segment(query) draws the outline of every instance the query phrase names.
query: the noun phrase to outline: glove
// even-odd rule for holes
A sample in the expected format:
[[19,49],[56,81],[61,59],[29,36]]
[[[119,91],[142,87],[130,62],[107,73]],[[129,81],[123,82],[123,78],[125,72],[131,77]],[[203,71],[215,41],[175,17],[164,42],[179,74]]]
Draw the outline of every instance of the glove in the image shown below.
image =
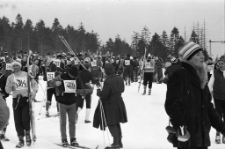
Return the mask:
[[189,140],[190,139],[190,135],[188,131],[186,126],[180,126],[180,127],[177,132],[177,135],[178,141],[185,142]]

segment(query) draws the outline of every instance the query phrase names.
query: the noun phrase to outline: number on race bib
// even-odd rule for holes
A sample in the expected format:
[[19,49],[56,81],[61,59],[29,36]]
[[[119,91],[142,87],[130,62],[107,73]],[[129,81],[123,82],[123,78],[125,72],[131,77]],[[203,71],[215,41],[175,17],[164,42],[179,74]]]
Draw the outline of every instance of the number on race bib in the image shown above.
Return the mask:
[[60,67],[60,60],[55,60],[54,62],[57,67]]
[[53,72],[47,72],[47,81],[49,81],[53,79],[54,77],[55,79],[55,73]]
[[76,84],[75,80],[63,80],[64,83],[65,93],[76,93]]
[[91,63],[92,66],[97,66],[97,61],[95,60],[94,59]]
[[6,70],[12,70],[12,66],[11,63],[6,63]]
[[16,86],[16,90],[27,90],[27,78],[25,77],[15,77],[15,81],[14,79]]
[[130,65],[130,60],[125,60],[125,65],[127,65],[125,66]]

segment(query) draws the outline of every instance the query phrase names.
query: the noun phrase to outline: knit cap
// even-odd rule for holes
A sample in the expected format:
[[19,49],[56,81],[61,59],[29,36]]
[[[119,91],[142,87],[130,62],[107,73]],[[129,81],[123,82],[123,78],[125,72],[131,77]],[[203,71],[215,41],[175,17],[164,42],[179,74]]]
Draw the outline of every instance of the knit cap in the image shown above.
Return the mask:
[[191,41],[191,42],[186,43],[180,50],[179,52],[179,56],[184,59],[189,60],[197,53],[198,53],[198,52],[203,50],[199,45]]

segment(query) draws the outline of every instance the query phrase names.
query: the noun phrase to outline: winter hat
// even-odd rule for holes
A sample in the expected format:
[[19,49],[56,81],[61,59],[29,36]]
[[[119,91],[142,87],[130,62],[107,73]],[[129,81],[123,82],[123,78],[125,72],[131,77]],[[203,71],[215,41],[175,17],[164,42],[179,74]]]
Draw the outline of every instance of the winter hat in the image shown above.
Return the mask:
[[15,65],[20,65],[18,66],[22,67],[21,63],[15,60],[15,61],[12,62],[11,66],[13,67]]
[[114,74],[114,68],[112,64],[108,63],[106,64],[105,65],[104,69],[107,76],[112,75],[110,74]]
[[76,77],[78,74],[78,70],[76,66],[72,66],[71,68],[70,66],[69,72],[72,76]]
[[179,52],[179,56],[184,59],[189,60],[197,53],[198,53],[198,52],[203,50],[199,45],[191,41],[191,42],[186,43],[180,50]]

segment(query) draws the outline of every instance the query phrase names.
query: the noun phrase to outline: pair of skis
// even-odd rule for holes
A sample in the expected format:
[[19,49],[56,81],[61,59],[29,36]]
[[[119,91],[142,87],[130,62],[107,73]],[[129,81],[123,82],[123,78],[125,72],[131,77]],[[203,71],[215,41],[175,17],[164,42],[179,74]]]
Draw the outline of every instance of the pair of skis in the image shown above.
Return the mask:
[[139,70],[141,71],[140,74],[140,80],[138,88],[138,92],[139,92],[142,80],[143,80],[144,74],[144,69],[143,71],[144,67],[145,60],[147,48],[145,48],[145,53],[144,54],[142,68]]
[[[77,149],[92,149],[84,146],[73,146],[69,145],[65,147],[61,144],[57,143],[53,143],[56,145],[60,146],[64,148]],[[94,149],[98,149],[98,144],[97,147]]]
[[27,80],[28,94],[28,98],[30,111],[29,115],[30,114],[31,131],[31,135],[32,133],[31,138],[34,145],[34,141],[35,143],[37,138],[36,135],[36,129],[35,118],[34,103],[34,99],[31,98],[31,79],[29,73],[30,75],[29,65],[30,57],[32,53],[31,52],[30,50],[29,53],[27,60]]

